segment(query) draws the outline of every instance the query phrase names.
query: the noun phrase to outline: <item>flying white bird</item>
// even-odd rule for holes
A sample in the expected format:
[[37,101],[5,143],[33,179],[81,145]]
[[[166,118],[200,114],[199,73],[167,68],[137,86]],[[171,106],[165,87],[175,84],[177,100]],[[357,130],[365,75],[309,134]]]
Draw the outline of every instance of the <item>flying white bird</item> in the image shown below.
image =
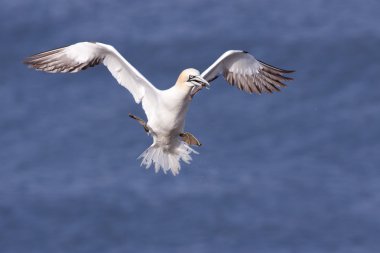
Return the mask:
[[197,70],[192,68],[182,71],[175,84],[170,89],[160,90],[153,85],[138,71],[112,46],[96,42],[81,42],[69,46],[40,53],[26,58],[24,63],[35,69],[53,73],[77,72],[102,63],[106,66],[118,83],[126,88],[132,95],[136,103],[141,103],[147,117],[147,122],[131,114],[129,116],[138,121],[153,138],[153,144],[138,157],[143,159],[141,164],[148,168],[153,164],[157,173],[161,167],[165,173],[170,170],[173,175],[177,175],[181,167],[180,162],[191,163],[191,153],[198,153],[189,145],[202,145],[191,133],[184,132],[184,123],[188,107],[194,95],[204,87],[209,87],[209,82],[215,80],[218,76],[223,75],[227,82],[249,93],[260,93],[278,91],[286,85],[282,82],[293,79],[283,75],[294,72],[277,68],[257,60],[249,52],[238,50],[230,50],[221,55],[211,66],[201,73]]

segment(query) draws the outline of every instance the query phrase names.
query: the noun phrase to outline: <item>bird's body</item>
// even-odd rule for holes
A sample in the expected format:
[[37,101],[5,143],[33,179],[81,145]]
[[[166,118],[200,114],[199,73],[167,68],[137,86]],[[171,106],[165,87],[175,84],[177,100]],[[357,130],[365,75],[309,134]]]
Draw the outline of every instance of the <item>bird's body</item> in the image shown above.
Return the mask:
[[188,109],[189,104],[191,100],[190,95],[190,88],[186,87],[181,87],[181,84],[177,84],[172,87],[166,90],[159,91],[158,101],[156,101],[155,106],[152,111],[146,107],[152,108],[149,106],[143,106],[143,108],[147,113],[148,122],[147,123],[148,125],[155,133],[169,135],[176,134],[176,137],[183,130],[186,113]]
[[[143,160],[142,164],[149,168],[153,161],[157,172],[161,166],[165,172],[168,168],[176,175],[179,171],[180,166],[179,161],[181,159],[186,162],[190,162],[191,159],[190,154],[195,151],[179,139],[179,135],[183,132],[185,123],[186,114],[191,100],[189,87],[182,87],[181,83],[176,83],[174,86],[166,90],[162,90],[158,91],[157,99],[154,104],[142,105],[145,111],[148,119],[146,124],[153,139],[153,143],[150,148],[145,151],[141,156]],[[169,154],[168,156],[164,156],[161,154]]]
[[201,74],[198,70],[190,68],[182,71],[174,85],[166,90],[158,90],[111,46],[100,43],[82,42],[70,46],[41,53],[27,58],[24,63],[38,70],[42,70],[46,72],[76,72],[103,62],[120,84],[129,90],[137,103],[141,103],[147,117],[147,123],[134,116],[144,127],[153,138],[153,144],[140,155],[142,162],[148,169],[153,163],[157,173],[161,167],[165,173],[170,170],[175,175],[179,173],[181,160],[187,163],[191,162],[191,153],[198,153],[188,145],[200,145],[199,141],[191,134],[184,132],[186,113],[194,95],[200,90],[222,74],[230,84],[250,93],[257,93],[279,91],[279,88],[285,86],[281,81],[292,79],[282,75],[293,71],[282,70],[256,60],[252,55],[240,50],[229,50]]

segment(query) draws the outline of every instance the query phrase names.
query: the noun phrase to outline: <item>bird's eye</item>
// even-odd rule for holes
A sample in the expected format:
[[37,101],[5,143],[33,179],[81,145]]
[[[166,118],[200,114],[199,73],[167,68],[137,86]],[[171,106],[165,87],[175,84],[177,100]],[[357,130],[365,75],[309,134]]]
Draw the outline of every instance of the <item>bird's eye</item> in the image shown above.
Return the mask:
[[189,75],[189,77],[187,81],[188,82],[189,82],[196,76],[192,75]]

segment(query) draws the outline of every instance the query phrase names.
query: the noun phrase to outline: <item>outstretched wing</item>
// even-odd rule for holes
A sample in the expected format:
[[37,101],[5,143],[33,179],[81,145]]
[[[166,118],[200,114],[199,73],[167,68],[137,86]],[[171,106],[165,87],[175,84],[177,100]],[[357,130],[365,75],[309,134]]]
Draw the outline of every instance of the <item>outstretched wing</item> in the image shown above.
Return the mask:
[[287,86],[282,81],[286,81],[293,79],[284,75],[295,71],[280,69],[255,59],[252,55],[247,52],[239,50],[229,50],[222,55],[208,68],[200,75],[209,82],[215,80],[219,75],[223,75],[227,82],[231,85],[233,85],[249,93],[258,93],[280,91],[280,88]]
[[59,72],[64,73],[69,72],[73,73],[102,63],[106,66],[118,83],[130,91],[134,98],[136,103],[140,103],[144,98],[153,99],[156,95],[158,90],[138,71],[125,59],[112,46],[96,42],[81,42],[65,47],[56,49],[31,56],[25,59],[24,63],[37,70],[41,70],[46,72],[55,73]]

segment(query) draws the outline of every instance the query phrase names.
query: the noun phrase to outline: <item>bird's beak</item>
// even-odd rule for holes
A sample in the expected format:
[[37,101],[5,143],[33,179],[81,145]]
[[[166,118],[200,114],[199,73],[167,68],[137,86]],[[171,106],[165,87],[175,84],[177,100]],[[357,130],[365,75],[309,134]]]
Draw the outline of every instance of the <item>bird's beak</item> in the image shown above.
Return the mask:
[[208,88],[210,86],[208,82],[203,78],[200,76],[194,76],[189,79],[189,82],[193,84],[195,86],[200,87],[204,87]]

